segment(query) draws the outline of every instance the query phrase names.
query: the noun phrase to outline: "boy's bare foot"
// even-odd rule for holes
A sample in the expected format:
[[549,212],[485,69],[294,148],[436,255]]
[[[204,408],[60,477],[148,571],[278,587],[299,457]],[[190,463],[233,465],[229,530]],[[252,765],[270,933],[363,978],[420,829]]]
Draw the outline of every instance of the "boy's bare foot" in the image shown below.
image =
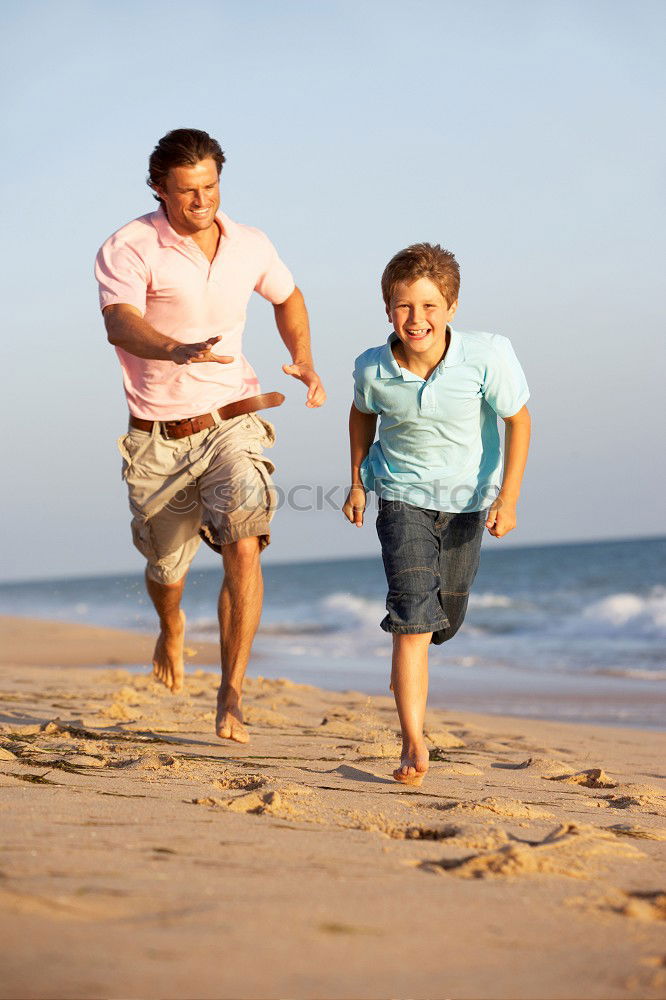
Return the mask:
[[420,785],[429,767],[429,755],[427,747],[423,741],[414,744],[403,741],[400,767],[393,772],[394,779],[399,782],[411,785]]
[[235,696],[230,697],[226,695],[221,685],[217,699],[216,734],[219,738],[228,739],[245,744],[249,743],[250,737],[243,723],[240,699]]
[[185,630],[185,613],[180,609],[178,624],[173,627],[163,628],[158,637],[153,655],[153,676],[162,683],[174,693],[180,692],[183,687],[184,668],[183,653]]

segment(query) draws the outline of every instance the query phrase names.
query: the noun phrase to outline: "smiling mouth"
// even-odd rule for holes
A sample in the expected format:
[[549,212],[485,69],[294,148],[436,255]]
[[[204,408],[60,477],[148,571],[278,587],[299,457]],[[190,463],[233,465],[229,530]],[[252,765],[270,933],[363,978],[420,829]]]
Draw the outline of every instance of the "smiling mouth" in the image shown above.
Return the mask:
[[430,328],[424,328],[416,330],[406,330],[405,332],[410,339],[415,340],[422,340],[431,332]]

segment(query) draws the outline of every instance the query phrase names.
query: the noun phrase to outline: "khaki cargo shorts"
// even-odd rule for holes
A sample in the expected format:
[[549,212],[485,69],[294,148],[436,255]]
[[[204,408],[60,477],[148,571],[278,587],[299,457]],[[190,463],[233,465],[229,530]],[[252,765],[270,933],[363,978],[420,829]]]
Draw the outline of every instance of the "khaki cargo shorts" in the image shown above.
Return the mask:
[[122,475],[128,486],[134,544],[147,559],[149,576],[157,582],[167,584],[177,582],[185,575],[202,539],[219,553],[222,546],[246,537],[259,537],[261,550],[270,542],[270,523],[276,507],[276,493],[271,477],[275,467],[261,452],[275,443],[275,432],[272,424],[253,413],[221,421],[213,427],[177,440],[162,437],[159,422],[149,432],[132,428],[117,441],[123,460]]

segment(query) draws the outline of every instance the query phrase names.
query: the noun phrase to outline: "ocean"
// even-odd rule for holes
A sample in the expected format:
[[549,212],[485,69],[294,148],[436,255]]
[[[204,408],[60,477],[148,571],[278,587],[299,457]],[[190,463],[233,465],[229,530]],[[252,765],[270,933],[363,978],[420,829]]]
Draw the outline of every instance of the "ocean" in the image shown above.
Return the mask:
[[[498,543],[485,545],[465,624],[451,643],[431,648],[430,703],[452,709],[666,729],[666,538],[500,548]],[[332,689],[387,694],[391,640],[378,626],[384,614],[385,582],[380,557],[265,565],[265,604],[261,627],[255,641],[250,674],[287,678]],[[139,574],[0,584],[0,613],[152,631],[156,620]],[[191,571],[184,602],[189,624],[188,641],[217,638],[216,606],[221,574],[216,570]],[[195,666],[217,669],[194,659]]]

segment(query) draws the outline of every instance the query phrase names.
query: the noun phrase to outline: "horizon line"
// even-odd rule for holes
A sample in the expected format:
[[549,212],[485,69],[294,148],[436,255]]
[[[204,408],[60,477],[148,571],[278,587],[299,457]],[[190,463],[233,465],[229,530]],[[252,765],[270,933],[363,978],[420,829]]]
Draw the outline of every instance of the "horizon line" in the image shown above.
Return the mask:
[[[591,546],[603,544],[621,544],[631,542],[662,541],[666,540],[666,534],[654,535],[624,536],[620,538],[606,538],[563,541],[550,541],[507,545],[511,550],[574,546]],[[78,575],[17,578],[0,580],[0,588],[5,587],[44,583],[59,583],[78,580],[93,580],[117,577],[143,577],[143,570],[128,570],[124,571],[103,572],[95,574],[85,573]],[[264,563],[265,568],[374,560],[381,560],[381,553],[373,554],[328,557],[319,559],[313,558],[286,560]],[[193,569],[194,572],[203,572],[214,571],[215,567],[203,567],[199,570]]]

